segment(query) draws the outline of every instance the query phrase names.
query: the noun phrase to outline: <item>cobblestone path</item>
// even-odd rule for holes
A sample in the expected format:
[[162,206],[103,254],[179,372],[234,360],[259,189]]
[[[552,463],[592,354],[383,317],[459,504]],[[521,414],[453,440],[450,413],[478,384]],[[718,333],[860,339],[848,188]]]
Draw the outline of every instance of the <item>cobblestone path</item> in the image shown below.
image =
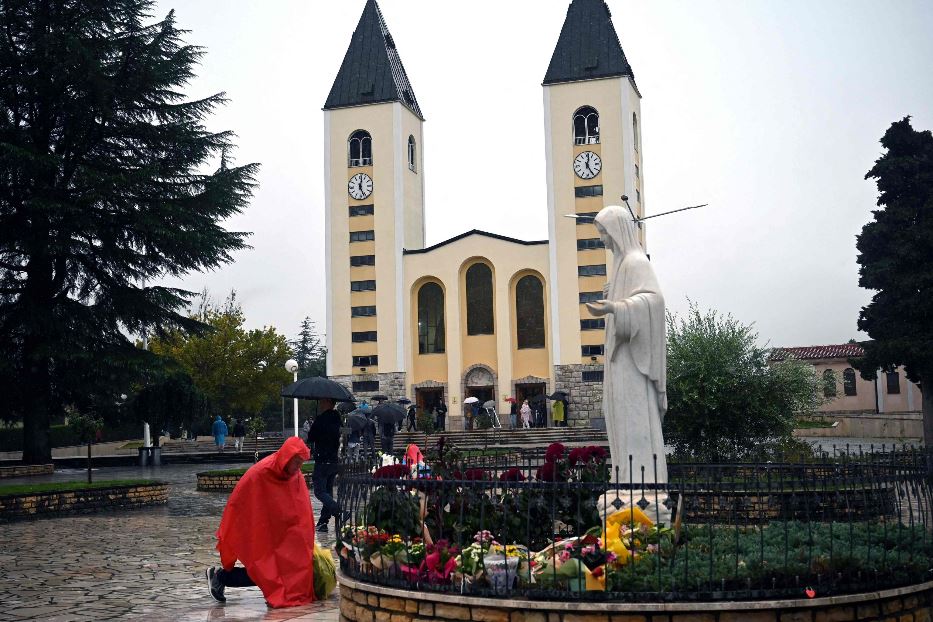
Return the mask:
[[[169,505],[159,508],[9,523],[0,526],[0,620],[35,620],[71,622],[114,620],[168,621],[177,622],[223,620],[232,622],[271,621],[316,622],[337,620],[337,597],[310,606],[276,610],[268,609],[258,588],[228,589],[226,605],[215,603],[209,596],[203,574],[205,566],[220,564],[213,537],[228,495],[221,493],[203,493],[196,490],[196,471],[225,467],[215,464],[166,466],[159,468],[95,468],[94,480],[148,478],[170,482]],[[87,476],[85,471],[66,470],[47,477],[4,480],[4,484],[80,480]],[[333,546],[333,534],[318,538],[322,546]],[[315,515],[321,510],[314,499]]]

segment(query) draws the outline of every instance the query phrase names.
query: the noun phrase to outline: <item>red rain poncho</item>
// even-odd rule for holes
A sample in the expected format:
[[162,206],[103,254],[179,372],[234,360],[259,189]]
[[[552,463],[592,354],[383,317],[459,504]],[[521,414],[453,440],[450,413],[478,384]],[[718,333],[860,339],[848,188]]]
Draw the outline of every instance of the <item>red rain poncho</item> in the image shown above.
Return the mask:
[[313,557],[315,525],[308,488],[300,471],[289,477],[284,475],[284,467],[294,456],[301,455],[304,460],[309,460],[309,450],[298,437],[290,437],[277,452],[265,458],[247,470],[234,489],[227,503],[217,533],[217,546],[224,569],[231,570],[238,559],[243,563],[251,579],[259,586],[269,605],[276,608],[302,605],[314,601]]

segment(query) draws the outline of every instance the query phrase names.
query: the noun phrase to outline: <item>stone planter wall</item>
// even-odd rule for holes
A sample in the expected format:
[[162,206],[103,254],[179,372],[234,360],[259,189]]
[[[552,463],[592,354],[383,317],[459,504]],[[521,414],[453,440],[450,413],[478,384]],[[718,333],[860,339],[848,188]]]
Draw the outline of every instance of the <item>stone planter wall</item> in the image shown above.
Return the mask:
[[54,474],[54,464],[43,464],[41,465],[20,465],[0,467],[0,479],[8,478],[43,475]]
[[[228,492],[232,491],[242,475],[214,475],[206,473],[197,473],[197,490],[209,492]],[[312,480],[312,474],[306,473],[304,477],[309,490],[313,487]]]
[[796,600],[696,603],[634,603],[534,601],[467,597],[450,594],[436,594],[387,588],[356,581],[340,574],[340,622],[423,622],[445,620],[491,622],[930,622],[933,582],[886,591],[832,597]]
[[0,522],[50,516],[58,516],[98,512],[105,510],[130,509],[166,504],[168,499],[168,485],[160,482],[150,484],[119,486],[114,487],[0,496]]

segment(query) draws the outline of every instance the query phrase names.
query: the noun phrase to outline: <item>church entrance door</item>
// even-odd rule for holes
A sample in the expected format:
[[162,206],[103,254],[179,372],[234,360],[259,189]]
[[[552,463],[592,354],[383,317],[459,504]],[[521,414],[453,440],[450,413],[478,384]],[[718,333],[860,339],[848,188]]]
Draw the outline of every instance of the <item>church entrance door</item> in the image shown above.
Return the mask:
[[430,413],[439,405],[443,395],[443,388],[430,388],[420,389],[416,389],[416,405],[419,411]]

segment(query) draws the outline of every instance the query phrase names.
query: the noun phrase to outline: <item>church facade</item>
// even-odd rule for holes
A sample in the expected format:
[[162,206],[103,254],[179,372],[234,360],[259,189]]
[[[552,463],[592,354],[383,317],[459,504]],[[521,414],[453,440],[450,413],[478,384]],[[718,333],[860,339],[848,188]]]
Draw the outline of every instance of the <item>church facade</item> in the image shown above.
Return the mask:
[[583,303],[601,298],[611,262],[592,222],[563,217],[567,214],[591,216],[626,195],[635,216],[643,216],[645,201],[640,139],[640,94],[613,25],[609,9],[603,0],[572,0],[543,82],[547,198],[548,240],[525,241],[474,229],[426,248],[423,149],[423,115],[377,1],[368,0],[324,107],[328,375],[350,387],[358,398],[382,393],[392,399],[408,397],[427,410],[443,398],[449,408],[448,427],[462,426],[463,400],[470,396],[495,401],[500,412],[508,412],[507,396],[520,399],[561,389],[569,394],[571,426],[602,426],[601,402],[604,320],[592,317]]

